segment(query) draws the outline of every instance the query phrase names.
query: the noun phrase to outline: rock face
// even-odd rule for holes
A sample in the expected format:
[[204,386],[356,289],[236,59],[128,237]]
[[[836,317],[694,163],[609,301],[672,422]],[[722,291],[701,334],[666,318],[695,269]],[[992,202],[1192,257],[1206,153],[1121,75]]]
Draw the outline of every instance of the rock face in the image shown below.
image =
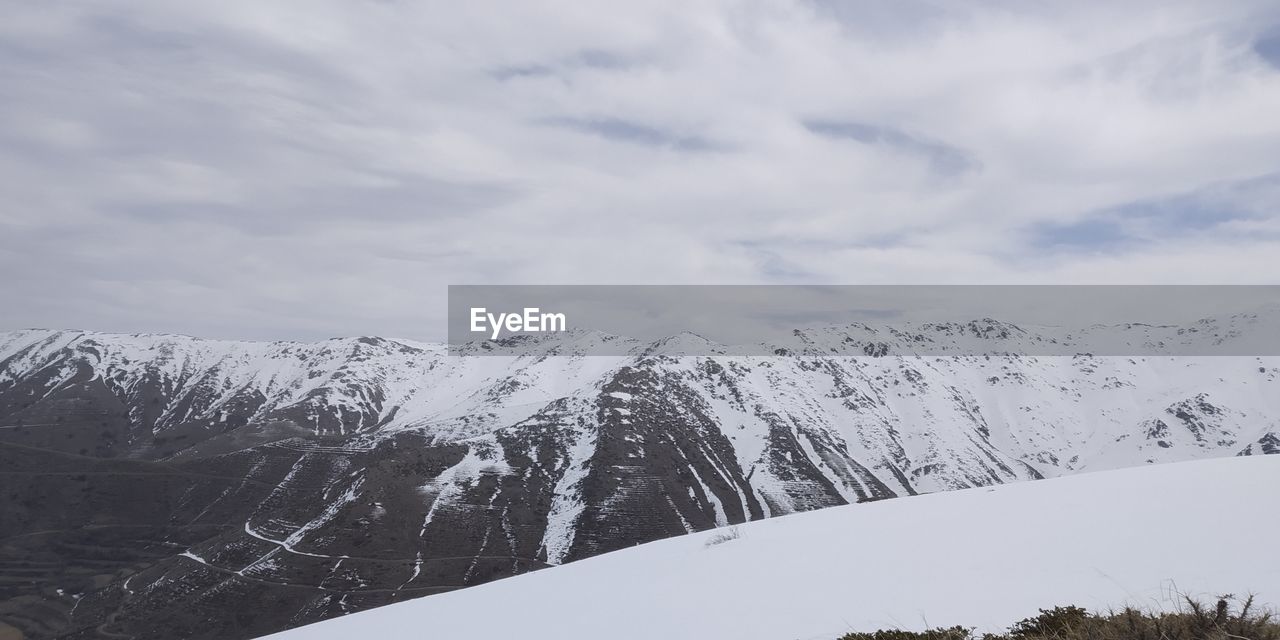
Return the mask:
[[673,357],[645,344],[626,357],[551,356],[545,351],[517,357],[450,358],[442,346],[377,338],[336,339],[313,344],[212,341],[183,337],[24,330],[0,336],[0,619],[32,638],[247,638],[377,605],[449,590],[686,532],[833,505],[1151,463],[1280,452],[1280,359],[1247,357],[898,357],[892,344],[882,344],[868,357]]

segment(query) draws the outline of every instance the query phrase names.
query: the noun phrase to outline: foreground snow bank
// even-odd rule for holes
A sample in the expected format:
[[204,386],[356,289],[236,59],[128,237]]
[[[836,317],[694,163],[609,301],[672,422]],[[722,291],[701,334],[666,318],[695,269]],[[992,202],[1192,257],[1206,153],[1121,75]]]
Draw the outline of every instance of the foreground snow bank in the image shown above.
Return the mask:
[[1042,608],[1064,603],[1097,608],[1125,605],[1167,606],[1174,587],[1199,594],[1256,592],[1263,603],[1280,604],[1280,455],[1169,464],[833,508],[740,525],[739,538],[708,546],[714,531],[665,540],[514,578],[335,619],[272,636],[277,640],[526,638],[567,640],[683,638],[741,640],[832,639],[850,629],[963,625],[997,630]]

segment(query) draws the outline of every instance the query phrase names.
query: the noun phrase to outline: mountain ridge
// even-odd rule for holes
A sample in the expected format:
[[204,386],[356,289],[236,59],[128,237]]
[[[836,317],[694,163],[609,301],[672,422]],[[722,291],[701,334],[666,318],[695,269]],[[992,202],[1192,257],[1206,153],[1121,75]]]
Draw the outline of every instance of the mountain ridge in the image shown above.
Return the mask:
[[[0,538],[53,529],[61,533],[0,548],[0,567],[31,555],[66,564],[60,552],[89,525],[137,526],[167,543],[144,547],[97,532],[91,546],[129,549],[131,560],[96,568],[97,581],[68,580],[65,569],[0,591],[0,601],[36,598],[66,619],[47,624],[105,626],[111,632],[158,638],[155,619],[195,637],[246,637],[414,596],[448,590],[692,531],[829,506],[1158,462],[1276,452],[1280,425],[1280,359],[1274,357],[930,356],[674,356],[639,346],[633,355],[606,357],[537,354],[454,358],[443,345],[369,337],[303,342],[212,341],[187,337],[44,331],[0,334],[0,452],[21,489],[50,499],[35,504],[14,490],[4,504]],[[262,598],[283,600],[230,627],[224,612]],[[154,495],[154,514],[121,504],[133,495]]]

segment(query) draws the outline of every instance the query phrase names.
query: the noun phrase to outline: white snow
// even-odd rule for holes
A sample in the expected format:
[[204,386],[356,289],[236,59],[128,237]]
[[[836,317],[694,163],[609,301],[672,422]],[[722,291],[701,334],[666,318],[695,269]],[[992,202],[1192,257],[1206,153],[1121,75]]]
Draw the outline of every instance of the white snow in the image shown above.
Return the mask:
[[208,562],[202,557],[194,553],[189,550],[183,552],[179,555],[192,559],[202,564],[208,564]]
[[998,630],[1045,607],[1067,604],[1098,608],[1126,605],[1168,606],[1174,589],[1199,595],[1255,593],[1263,603],[1280,604],[1280,571],[1274,535],[1280,528],[1280,510],[1274,509],[1280,480],[1280,456],[1257,456],[1150,466],[832,508],[739,525],[740,538],[707,547],[710,531],[660,541],[492,583],[363,612],[270,636],[276,640],[415,639],[427,634],[438,638],[673,639],[795,640],[832,639],[849,630],[961,625]]
[[546,529],[540,546],[546,553],[547,563],[559,564],[569,552],[576,534],[576,524],[586,505],[581,496],[582,488],[581,484],[587,477],[589,462],[596,443],[595,431],[578,430],[564,460],[563,472],[553,492],[553,500],[548,512]]
[[[669,410],[704,413],[733,444],[734,461],[751,485],[734,490],[771,498],[770,512],[796,509],[792,483],[773,476],[770,463],[774,427],[782,427],[847,500],[867,488],[868,477],[850,475],[845,459],[822,459],[817,450],[837,450],[895,492],[929,491],[1238,453],[1279,430],[1280,357],[994,357],[957,355],[949,357],[890,356],[879,358],[727,357],[660,358],[649,364],[660,378],[694,394]],[[138,413],[156,384],[172,391],[151,425],[156,433],[194,420],[209,426],[234,414],[252,423],[311,416],[304,426],[362,432],[362,438],[344,446],[353,449],[406,429],[424,434],[433,443],[466,443],[527,420],[565,397],[590,401],[580,409],[595,413],[603,396],[618,425],[644,425],[646,405],[663,397],[661,389],[641,388],[601,393],[621,367],[634,366],[651,345],[634,344],[632,357],[575,356],[579,347],[616,338],[590,333],[573,334],[568,345],[546,340],[538,352],[513,357],[449,357],[444,346],[400,340],[345,338],[312,343],[219,341],[177,336],[34,330],[0,333],[0,386],[26,378],[40,380],[46,394],[56,392],[86,367]],[[1123,332],[1130,341],[1171,340],[1215,341],[1216,333],[1271,330],[1244,316],[1235,316],[1188,328],[1133,326]],[[909,353],[913,342],[859,325],[809,331],[786,347],[821,354],[850,339],[896,340],[894,352]],[[1176,405],[1204,397],[1214,414],[1194,415],[1195,426],[1175,417]],[[954,343],[965,333],[947,324],[920,329],[930,343]]]

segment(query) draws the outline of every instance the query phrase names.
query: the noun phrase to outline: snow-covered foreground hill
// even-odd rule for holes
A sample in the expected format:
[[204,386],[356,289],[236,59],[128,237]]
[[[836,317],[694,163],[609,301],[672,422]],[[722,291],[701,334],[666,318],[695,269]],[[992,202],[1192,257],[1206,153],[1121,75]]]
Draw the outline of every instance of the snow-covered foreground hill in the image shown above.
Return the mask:
[[772,640],[834,638],[849,630],[961,625],[997,630],[1044,607],[1068,603],[1098,609],[1123,605],[1168,606],[1175,588],[1197,595],[1255,592],[1263,603],[1280,604],[1280,509],[1275,508],[1280,479],[1280,456],[1258,456],[1160,465],[831,508],[739,525],[740,538],[708,546],[723,529],[672,538],[501,581],[322,622],[272,636],[273,640],[554,638],[559,640],[692,639]]

